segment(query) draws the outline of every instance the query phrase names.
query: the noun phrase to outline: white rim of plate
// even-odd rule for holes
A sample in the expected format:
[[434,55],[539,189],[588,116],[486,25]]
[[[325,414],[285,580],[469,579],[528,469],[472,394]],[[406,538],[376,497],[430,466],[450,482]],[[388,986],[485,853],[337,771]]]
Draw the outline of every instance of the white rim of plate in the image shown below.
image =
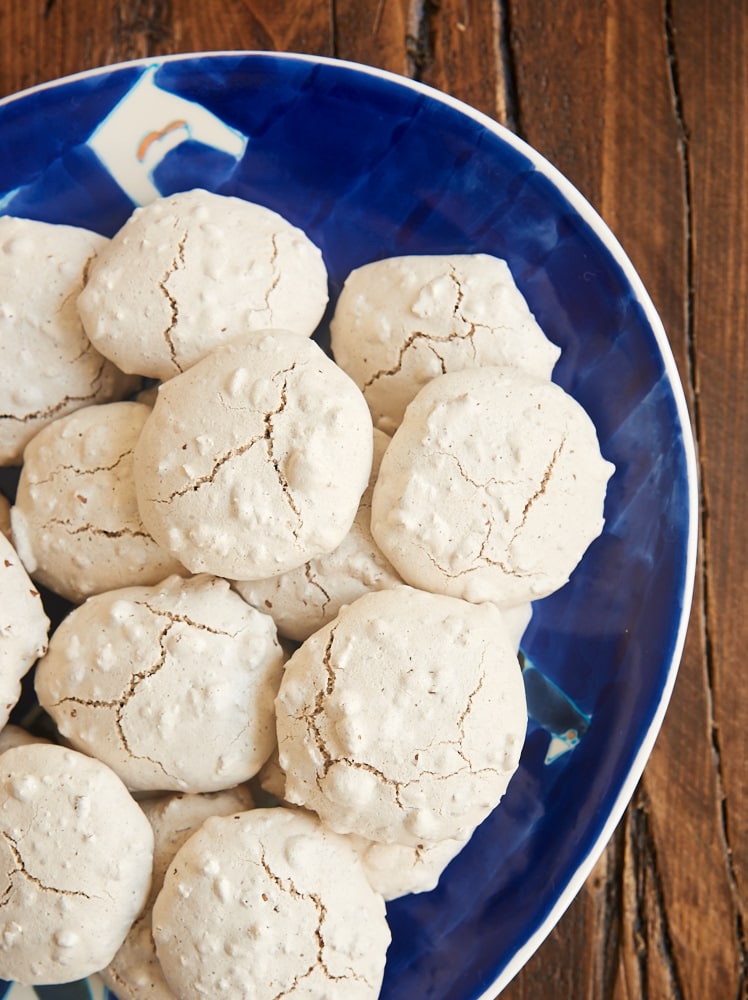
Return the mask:
[[551,932],[583,886],[621,819],[642,775],[661,727],[673,690],[683,652],[692,604],[697,560],[698,538],[699,482],[695,443],[684,390],[665,328],[645,287],[623,247],[599,214],[570,181],[540,153],[502,124],[464,102],[434,87],[392,72],[363,64],[327,56],[267,50],[207,50],[153,56],[107,64],[35,85],[0,99],[0,107],[28,95],[65,84],[131,67],[146,66],[204,58],[229,58],[259,56],[338,67],[411,89],[472,119],[522,154],[549,179],[602,241],[622,270],[644,312],[653,332],[671,389],[682,431],[688,483],[689,519],[682,608],[665,684],[651,722],[602,830],[586,856],[580,863],[546,916],[504,967],[498,977],[477,1000],[493,1000],[517,974]]

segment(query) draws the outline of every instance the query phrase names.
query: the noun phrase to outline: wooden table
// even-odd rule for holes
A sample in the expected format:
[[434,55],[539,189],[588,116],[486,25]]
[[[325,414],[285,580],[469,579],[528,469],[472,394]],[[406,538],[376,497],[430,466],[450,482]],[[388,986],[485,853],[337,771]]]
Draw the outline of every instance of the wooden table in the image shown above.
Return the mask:
[[738,1000],[748,995],[748,705],[740,650],[748,648],[748,618],[741,609],[748,578],[746,501],[748,449],[742,438],[748,399],[748,162],[748,5],[740,0],[327,0],[35,0],[29,4],[0,0],[0,95],[104,63],[155,54],[231,48],[281,50],[323,54],[384,67],[448,91],[508,125],[559,167],[601,213],[625,247],[661,313],[685,386],[700,451],[702,533],[694,607],[681,672],[660,738],[629,809],[586,886],[550,937],[502,995],[508,1000],[656,1000]]

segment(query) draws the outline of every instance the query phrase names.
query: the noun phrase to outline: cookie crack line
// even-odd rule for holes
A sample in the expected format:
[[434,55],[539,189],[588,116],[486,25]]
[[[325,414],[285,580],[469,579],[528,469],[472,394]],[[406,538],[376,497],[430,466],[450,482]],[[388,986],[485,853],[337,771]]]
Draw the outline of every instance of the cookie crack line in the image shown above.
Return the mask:
[[175,625],[184,623],[177,619],[168,622],[157,637],[160,653],[156,662],[146,669],[133,674],[127,687],[118,698],[110,700],[83,698],[79,696],[71,695],[62,698],[51,707],[57,708],[70,704],[79,705],[86,708],[110,710],[114,712],[114,723],[120,743],[128,756],[134,760],[146,760],[172,780],[178,780],[175,775],[170,774],[162,762],[145,754],[138,754],[132,749],[124,729],[123,715],[130,701],[134,697],[141,682],[155,675],[165,666],[168,654],[166,646],[166,638]]
[[[485,673],[483,670],[480,675],[477,683],[473,689],[468,695],[466,705],[463,711],[457,721],[457,727],[461,736],[464,741],[464,730],[465,720],[472,710],[474,700],[481,690],[484,684],[485,678]],[[485,659],[485,652],[481,658],[482,663]]]
[[174,273],[185,266],[184,250],[188,234],[185,230],[178,243],[177,251],[171,264],[159,283],[158,286],[168,302],[171,313],[170,325],[164,331],[164,336],[170,355],[170,360],[179,373],[183,372],[183,368],[178,361],[176,349],[173,338],[173,334],[178,322],[179,312],[179,304],[168,288],[167,283]]
[[[498,568],[507,576],[521,578],[528,575],[519,571],[499,560],[494,559],[484,554],[490,539],[493,525],[490,520],[486,522],[487,530],[486,536],[481,544],[478,556],[483,562],[484,566],[486,565]],[[419,550],[424,557],[430,561],[437,571],[448,579],[455,580],[479,571],[483,567],[472,565],[460,570],[454,570],[444,565],[426,548],[419,546]]]
[[270,261],[271,270],[273,277],[270,285],[265,294],[265,305],[272,321],[273,310],[270,301],[270,297],[279,285],[282,277],[281,269],[277,267],[280,251],[278,245],[278,235],[274,231],[271,235],[271,241],[272,251]]
[[90,523],[74,527],[68,521],[61,519],[50,519],[48,525],[55,525],[60,527],[72,536],[83,534],[101,535],[107,538],[118,538],[123,537],[142,538],[153,541],[152,536],[143,529],[132,528],[125,526],[118,529],[106,529]]
[[19,423],[26,423],[31,421],[51,419],[73,404],[83,404],[97,398],[103,373],[107,362],[103,359],[96,373],[90,382],[90,390],[88,394],[82,395],[66,395],[59,401],[45,408],[21,415],[9,413],[0,413],[0,420],[7,420]]
[[280,392],[280,400],[276,409],[266,413],[264,420],[264,436],[269,460],[275,471],[285,500],[298,521],[298,526],[292,529],[293,537],[298,539],[298,531],[301,526],[301,513],[295,502],[287,479],[281,467],[280,460],[275,456],[274,439],[274,418],[280,415],[285,409],[287,405],[287,398],[288,376],[295,368],[295,363],[277,374],[284,376]]
[[124,730],[123,714],[131,699],[135,696],[138,685],[143,681],[153,676],[163,668],[167,659],[166,638],[176,623],[171,620],[161,631],[158,638],[160,653],[158,660],[148,669],[132,675],[128,689],[124,693],[116,709],[115,722],[119,738],[126,752],[134,760],[146,760],[162,771],[164,775],[175,781],[175,776],[170,774],[162,762],[144,754],[138,754],[133,751]]
[[188,615],[176,613],[167,609],[162,609],[155,607],[146,600],[142,601],[133,601],[137,605],[146,608],[154,617],[167,618],[171,624],[183,624],[193,628],[207,632],[214,635],[223,636],[231,639],[235,639],[240,635],[241,630],[234,632],[217,628],[196,620],[192,618]]
[[554,470],[565,447],[567,437],[564,435],[558,445],[555,449],[545,470],[539,486],[533,495],[529,497],[524,506],[521,520],[515,529],[510,540],[508,548],[514,543],[526,524],[531,510],[533,506],[545,493],[548,485],[553,475]]
[[460,460],[454,453],[444,450],[436,450],[431,453],[436,457],[441,457],[450,459],[457,465],[460,476],[469,484],[476,488],[476,490],[486,490],[490,486],[497,486],[514,487],[520,485],[514,480],[503,480],[493,476],[484,481],[479,481],[474,479],[467,473]]
[[197,491],[202,487],[214,481],[222,466],[247,452],[256,444],[264,439],[264,434],[253,438],[244,444],[227,452],[216,459],[210,471],[164,497],[154,497],[152,502],[161,503],[170,503],[174,500]]
[[317,945],[317,952],[315,961],[302,973],[295,976],[292,983],[277,994],[274,1000],[278,1000],[288,995],[292,995],[297,985],[312,974],[315,968],[320,968],[329,981],[340,981],[353,978],[362,979],[350,969],[346,974],[336,975],[331,972],[325,960],[324,953],[326,947],[323,930],[324,924],[327,917],[327,909],[319,894],[312,892],[300,892],[296,887],[292,879],[285,881],[272,870],[263,848],[260,857],[260,864],[267,878],[275,884],[281,892],[287,893],[297,899],[304,901],[311,901],[317,913],[317,923],[314,934]]
[[[30,873],[26,867],[16,840],[9,835],[6,831],[2,831],[2,837],[6,842],[17,866],[17,868],[11,874],[19,873],[27,880],[43,891],[65,896],[69,896],[90,899],[89,895],[79,890],[67,890],[52,886],[47,885],[38,878]],[[8,892],[2,901],[3,904],[7,903],[9,896]]]
[[[92,467],[84,467],[82,468],[72,464],[62,464],[55,467],[52,471],[50,475],[43,479],[35,479],[33,485],[36,486],[45,485],[53,482],[58,475],[62,473],[73,473],[77,476],[84,477],[84,476],[113,471],[125,460],[131,458],[134,451],[130,448],[123,452],[111,464]],[[76,497],[82,502],[87,502],[80,495]]]
[[316,774],[316,784],[320,789],[322,780],[333,761],[332,756],[327,748],[325,740],[321,732],[318,719],[324,712],[324,705],[325,697],[330,695],[334,689],[335,683],[335,674],[331,660],[333,643],[337,626],[331,627],[323,657],[323,664],[327,677],[325,688],[317,692],[314,705],[310,714],[303,713],[302,717],[311,731],[316,745],[323,760],[323,774]]
[[318,590],[323,595],[322,612],[324,613],[331,599],[329,594],[319,582],[314,574],[311,562],[306,562],[304,566],[304,571],[305,577],[310,586]]
[[[441,336],[427,333],[423,331],[413,331],[401,345],[396,362],[390,368],[378,370],[366,379],[361,388],[364,395],[379,380],[399,374],[403,366],[406,353],[420,341],[424,341],[436,356],[440,363],[444,372],[446,372],[446,366],[443,358],[439,354],[434,345],[445,344],[458,340],[469,340],[472,346],[476,328],[475,324],[470,324],[470,328],[466,332],[454,331],[447,335]],[[475,354],[474,344],[472,350]]]

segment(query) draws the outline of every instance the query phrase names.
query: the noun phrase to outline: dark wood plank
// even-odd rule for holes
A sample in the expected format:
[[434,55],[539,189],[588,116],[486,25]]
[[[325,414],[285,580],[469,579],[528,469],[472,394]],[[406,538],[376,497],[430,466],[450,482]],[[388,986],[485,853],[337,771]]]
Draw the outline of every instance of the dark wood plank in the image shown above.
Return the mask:
[[335,0],[335,54],[338,58],[361,63],[404,75],[409,75],[410,55],[409,13],[407,0]]
[[500,5],[479,0],[443,0],[439,3],[425,1],[422,7],[416,36],[413,76],[434,87],[445,91],[504,123],[509,118],[502,55],[502,26]]
[[744,386],[748,372],[748,296],[748,208],[744,195],[748,182],[748,74],[744,57],[748,40],[748,11],[744,4],[696,3],[690,0],[673,3],[674,36],[691,182],[693,349],[704,498],[705,644],[705,677],[709,685],[712,749],[716,765],[720,806],[716,828],[726,854],[727,876],[736,911],[731,937],[740,954],[743,993],[748,971],[746,894],[748,890],[748,844],[744,832],[748,808],[748,714],[742,692],[743,674],[742,654],[748,643],[748,623],[744,609],[748,580],[748,530],[743,509],[747,482],[745,425],[748,418],[748,395]]

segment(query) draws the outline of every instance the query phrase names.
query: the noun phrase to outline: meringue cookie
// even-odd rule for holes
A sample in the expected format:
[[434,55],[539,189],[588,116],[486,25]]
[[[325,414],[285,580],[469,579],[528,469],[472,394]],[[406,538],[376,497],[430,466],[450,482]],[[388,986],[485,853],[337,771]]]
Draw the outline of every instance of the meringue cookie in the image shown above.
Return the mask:
[[315,342],[286,331],[263,331],[224,344],[184,373],[164,383],[135,448],[135,484],[139,510],[146,530],[192,572],[208,572],[234,579],[259,579],[289,570],[337,547],[351,527],[370,474],[373,447],[371,418],[360,391]]
[[372,534],[383,552],[410,585],[476,602],[489,601],[508,606],[525,603],[546,596],[564,585],[589,545],[601,533],[607,483],[615,467],[602,457],[594,425],[580,404],[556,384],[508,369],[486,367],[447,373],[429,382],[413,400],[383,459],[372,500]]
[[310,337],[319,322],[327,302],[327,275],[320,251],[302,231],[268,208],[238,198],[196,189],[160,198],[136,210],[94,261],[78,301],[79,312],[92,343],[123,370],[164,380],[187,369],[219,344],[250,331],[276,326]]
[[390,935],[383,898],[369,886],[353,847],[307,813],[281,808],[253,810],[236,816],[208,819],[176,854],[153,909],[153,935],[166,979],[180,1000],[201,1000],[205,997],[251,997],[255,1000],[271,1000],[280,996],[350,1000],[376,1000],[379,994]]
[[125,588],[94,596],[70,612],[52,636],[48,652],[37,664],[35,686],[39,701],[55,721],[61,733],[73,746],[106,762],[133,791],[172,790],[202,792],[224,789],[249,779],[258,771],[275,746],[273,701],[279,685],[283,659],[272,620],[247,605],[223,579],[204,575],[189,578],[171,577],[158,586]]
[[339,296],[330,328],[332,353],[338,364],[351,375],[369,403],[375,425],[391,435],[402,420],[406,406],[424,384],[444,372],[485,365],[514,367],[543,378],[549,378],[561,350],[545,336],[516,285],[506,261],[484,254],[398,256],[369,263],[350,273]]
[[47,743],[11,748],[0,756],[0,888],[3,901],[3,930],[0,936],[0,978],[26,984],[47,984],[69,982],[92,974],[109,963],[145,902],[150,885],[153,854],[153,834],[148,821],[116,775],[101,762],[69,749]]
[[17,552],[5,536],[0,535],[0,730],[6,723],[21,694],[21,681],[37,659],[46,652],[50,623],[43,606],[40,595],[27,573]]
[[279,763],[286,775],[285,796],[289,802],[313,810],[338,833],[355,833],[371,840],[415,846],[465,839],[499,802],[518,764],[527,724],[524,687],[518,660],[499,611],[490,604],[478,605],[409,588],[368,593],[343,609],[332,623],[313,634],[288,660],[276,702]]
[[151,408],[144,404],[123,401],[83,408],[44,427],[27,445],[11,517],[14,542],[27,569],[35,580],[75,604],[91,595],[125,586],[154,584],[175,573],[188,573],[176,559],[153,540],[143,527],[138,511],[133,480],[133,449]]
[[44,425],[64,414],[93,403],[122,398],[136,387],[138,381],[118,370],[95,349],[84,332],[76,307],[76,298],[84,282],[87,268],[108,242],[104,237],[81,228],[6,216],[0,217],[0,465],[20,464],[25,445]]

